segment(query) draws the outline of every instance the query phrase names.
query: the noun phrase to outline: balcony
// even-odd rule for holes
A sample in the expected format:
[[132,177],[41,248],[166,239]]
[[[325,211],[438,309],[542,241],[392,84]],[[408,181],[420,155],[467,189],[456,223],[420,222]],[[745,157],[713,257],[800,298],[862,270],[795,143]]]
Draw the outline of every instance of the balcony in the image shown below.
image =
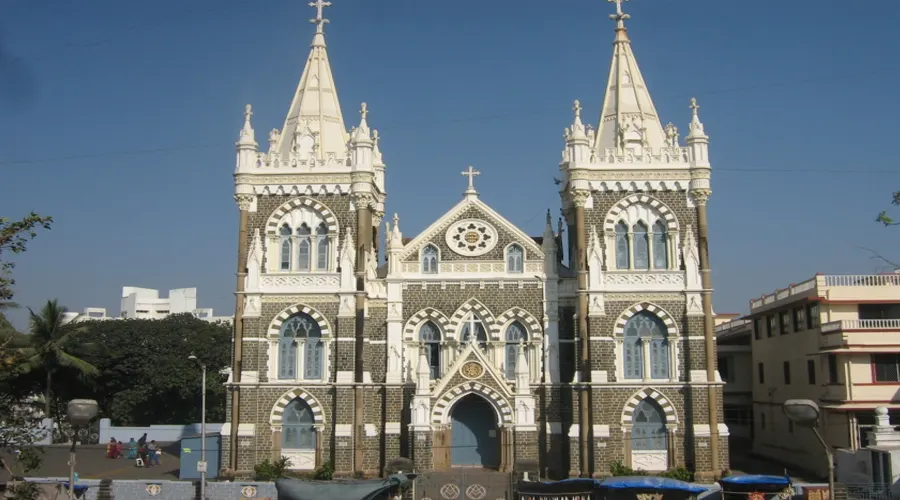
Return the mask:
[[821,336],[820,347],[824,349],[831,349],[845,346],[882,348],[893,345],[900,346],[900,319],[857,319],[853,320],[840,320],[822,324],[820,328]]
[[798,284],[794,284],[761,297],[750,301],[750,308],[752,314],[761,309],[770,309],[796,300],[800,300],[812,297],[835,301],[857,301],[900,300],[900,273],[871,275],[817,275],[813,278]]

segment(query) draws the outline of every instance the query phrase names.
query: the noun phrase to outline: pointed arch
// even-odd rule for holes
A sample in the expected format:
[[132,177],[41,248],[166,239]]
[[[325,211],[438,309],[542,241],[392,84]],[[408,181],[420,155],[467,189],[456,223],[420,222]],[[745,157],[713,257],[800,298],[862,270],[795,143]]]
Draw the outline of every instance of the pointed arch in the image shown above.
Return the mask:
[[666,310],[661,307],[649,302],[640,302],[626,309],[619,317],[615,324],[614,335],[620,337],[625,335],[625,325],[630,318],[641,311],[646,311],[655,315],[665,324],[667,331],[669,337],[674,337],[679,335],[678,325],[672,316]]
[[307,392],[301,389],[293,389],[284,393],[276,402],[271,411],[269,421],[270,425],[277,426],[281,426],[283,414],[286,407],[295,399],[299,398],[306,402],[312,411],[315,425],[322,425],[325,421],[322,406],[316,398]]
[[297,208],[306,207],[320,214],[330,233],[338,233],[339,227],[337,219],[333,212],[326,206],[317,200],[306,197],[299,197],[286,202],[273,211],[269,217],[266,226],[266,233],[271,236],[275,236],[281,221],[289,214]]
[[418,341],[417,332],[421,325],[428,321],[435,323],[441,330],[442,335],[446,335],[449,330],[448,327],[450,320],[445,314],[432,307],[427,307],[412,315],[407,321],[404,327],[404,341]]
[[477,299],[471,297],[459,307],[450,318],[450,323],[446,331],[447,337],[458,340],[457,333],[464,319],[471,313],[476,315],[482,322],[485,328],[492,336],[499,335],[499,329],[494,328],[497,322],[495,317],[485,305]]
[[652,399],[660,408],[664,414],[666,420],[665,424],[669,425],[678,423],[678,417],[673,404],[665,395],[658,390],[650,387],[645,387],[636,392],[629,398],[624,407],[621,416],[621,424],[631,426],[634,412],[640,403],[646,399]]
[[[647,194],[634,194],[625,197],[615,204],[606,215],[604,223],[604,229],[606,233],[614,233],[616,224],[623,219],[631,221],[633,223],[637,221],[638,217],[629,217],[628,214],[636,209],[641,208],[655,215],[660,219],[664,221],[669,231],[677,231],[679,227],[678,221],[675,215],[668,206],[656,198]],[[654,221],[647,221],[647,224],[653,225]]]
[[490,387],[474,382],[465,382],[445,392],[441,398],[436,402],[432,411],[432,424],[449,424],[451,411],[454,404],[466,396],[473,394],[480,396],[488,402],[495,411],[498,426],[509,425],[513,424],[513,415],[512,408],[504,396]]
[[513,322],[517,320],[525,326],[528,332],[530,338],[541,338],[543,332],[542,323],[529,312],[521,307],[515,306],[500,314],[496,319],[496,322],[492,325],[490,330],[492,335],[499,339],[501,338],[506,327]]
[[268,330],[269,337],[275,337],[279,336],[282,324],[291,317],[301,312],[306,314],[313,318],[320,327],[322,338],[330,337],[330,327],[326,318],[318,311],[308,306],[301,304],[297,304],[288,307],[279,312],[270,323]]

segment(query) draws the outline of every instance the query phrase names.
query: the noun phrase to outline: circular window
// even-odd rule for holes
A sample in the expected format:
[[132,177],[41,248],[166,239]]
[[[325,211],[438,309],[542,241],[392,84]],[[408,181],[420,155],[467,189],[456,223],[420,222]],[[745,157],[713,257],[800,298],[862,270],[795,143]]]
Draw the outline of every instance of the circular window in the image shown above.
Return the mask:
[[497,244],[498,237],[496,229],[489,224],[483,221],[475,219],[468,219],[453,224],[446,232],[446,242],[449,248],[456,253],[465,256],[477,256],[485,254],[494,248]]

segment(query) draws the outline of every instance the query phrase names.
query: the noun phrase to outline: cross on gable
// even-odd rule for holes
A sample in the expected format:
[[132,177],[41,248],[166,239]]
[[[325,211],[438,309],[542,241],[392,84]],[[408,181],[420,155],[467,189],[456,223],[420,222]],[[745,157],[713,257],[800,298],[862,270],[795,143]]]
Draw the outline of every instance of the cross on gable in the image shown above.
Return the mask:
[[469,177],[468,182],[468,191],[474,192],[474,177],[479,175],[482,173],[474,169],[470,164],[467,170],[461,172],[461,175]]
[[314,19],[310,19],[310,23],[316,24],[317,28],[317,32],[321,33],[323,30],[324,24],[326,24],[330,21],[323,17],[323,12],[324,8],[332,5],[331,1],[321,0],[317,0],[308,4],[311,7],[316,7],[316,16]]

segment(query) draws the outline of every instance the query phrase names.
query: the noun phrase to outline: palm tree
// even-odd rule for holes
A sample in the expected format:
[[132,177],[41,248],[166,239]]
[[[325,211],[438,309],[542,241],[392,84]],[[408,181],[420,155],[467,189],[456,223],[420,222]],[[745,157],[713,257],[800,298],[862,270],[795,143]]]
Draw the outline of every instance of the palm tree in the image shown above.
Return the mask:
[[61,369],[71,369],[81,376],[92,376],[98,374],[98,369],[94,366],[73,354],[74,350],[73,334],[77,332],[78,328],[71,324],[64,324],[64,318],[67,310],[54,299],[47,302],[38,314],[29,308],[30,318],[30,325],[29,346],[22,350],[25,358],[21,366],[23,372],[43,372],[46,378],[45,385],[45,418],[53,418],[50,414],[53,378]]

